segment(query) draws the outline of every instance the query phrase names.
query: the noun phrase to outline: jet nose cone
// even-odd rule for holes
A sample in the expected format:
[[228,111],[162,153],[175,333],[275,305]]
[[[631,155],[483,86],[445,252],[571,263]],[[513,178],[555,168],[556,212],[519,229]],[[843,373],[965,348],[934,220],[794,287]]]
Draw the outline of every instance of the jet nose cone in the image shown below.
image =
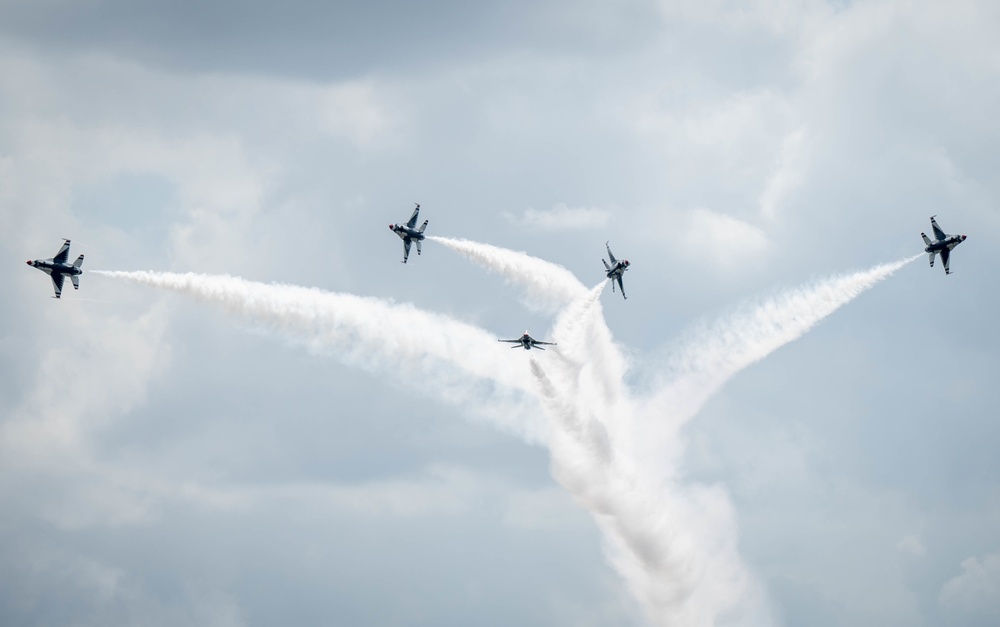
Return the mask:
[[31,260],[27,260],[26,263],[28,265],[32,265],[32,261]]
[[968,238],[967,237],[966,235],[962,235],[961,238],[962,241],[964,241]]
[[393,224],[389,224],[388,227],[390,230],[394,230],[395,229],[395,225]]

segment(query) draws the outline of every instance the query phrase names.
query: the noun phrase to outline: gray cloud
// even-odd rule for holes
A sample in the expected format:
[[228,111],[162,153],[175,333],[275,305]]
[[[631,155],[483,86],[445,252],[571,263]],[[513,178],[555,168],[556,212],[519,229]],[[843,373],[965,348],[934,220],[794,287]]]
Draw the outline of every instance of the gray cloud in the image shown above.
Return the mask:
[[[955,254],[951,278],[920,260],[728,383],[685,428],[684,478],[724,487],[731,497],[741,556],[766,586],[786,624],[981,624],[984,617],[938,600],[971,555],[985,568],[995,549],[997,307],[993,289],[998,228],[996,11],[990,3],[879,2],[847,5],[678,3],[428,6],[242,5],[7,3],[0,11],[0,251],[8,271],[0,273],[0,423],[40,435],[3,458],[1,622],[139,622],[300,622],[481,624],[485,615],[505,624],[639,624],[639,614],[602,558],[598,529],[565,497],[553,505],[546,453],[466,418],[475,412],[428,397],[412,372],[357,372],[189,303],[85,275],[81,290],[54,302],[46,278],[22,262],[52,254],[60,236],[71,237],[91,268],[223,272],[412,302],[505,335],[527,327],[543,336],[552,318],[521,307],[518,290],[437,245],[401,267],[398,240],[385,231],[420,201],[433,234],[486,241],[554,260],[591,285],[601,280],[603,241],[631,260],[628,302],[607,300],[605,314],[639,387],[690,324],[781,286],[916,254],[928,215],[970,238]],[[560,205],[607,208],[610,222],[599,231],[533,231],[501,215]],[[701,214],[744,226],[767,246],[703,249],[689,227]],[[923,556],[899,551],[900,540],[919,532]],[[394,498],[428,502],[423,510],[383,506]],[[68,385],[48,382],[69,367]],[[344,494],[372,503],[359,509]]]

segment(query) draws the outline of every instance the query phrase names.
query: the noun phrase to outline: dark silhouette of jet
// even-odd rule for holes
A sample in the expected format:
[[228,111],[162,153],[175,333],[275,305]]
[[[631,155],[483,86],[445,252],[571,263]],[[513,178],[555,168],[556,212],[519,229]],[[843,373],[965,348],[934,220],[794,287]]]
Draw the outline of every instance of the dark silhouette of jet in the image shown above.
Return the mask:
[[958,245],[967,239],[967,235],[949,235],[944,233],[937,224],[935,218],[933,215],[930,219],[935,239],[933,242],[925,233],[920,233],[926,245],[925,252],[929,253],[930,268],[934,266],[935,259],[935,255],[940,254],[943,262],[946,274],[951,274],[950,269],[950,255],[952,250]]
[[610,249],[607,241],[606,246],[610,262],[603,260],[607,272],[606,273],[607,278],[612,281],[612,288],[614,292],[614,284],[616,280],[625,300],[627,298],[623,286],[622,279],[622,275],[629,267],[631,263],[627,260],[617,261]]
[[555,343],[544,342],[536,340],[529,335],[528,331],[526,331],[520,338],[514,339],[498,339],[498,342],[512,343],[516,344],[510,348],[516,348],[523,347],[526,351],[536,347],[539,350],[546,350],[540,346],[543,345],[555,345]]
[[64,239],[64,243],[56,255],[50,259],[29,261],[25,263],[50,275],[53,285],[56,299],[60,298],[65,275],[69,276],[75,289],[79,289],[79,277],[83,272],[81,268],[85,255],[80,255],[73,264],[66,263],[69,255],[70,239]]
[[424,233],[429,221],[425,220],[421,226],[417,230],[416,225],[420,208],[419,203],[415,203],[416,207],[408,222],[404,225],[390,224],[389,228],[394,232],[403,240],[404,250],[404,256],[403,263],[407,262],[411,245],[411,242],[416,242],[417,254],[421,255],[421,243],[425,237]]

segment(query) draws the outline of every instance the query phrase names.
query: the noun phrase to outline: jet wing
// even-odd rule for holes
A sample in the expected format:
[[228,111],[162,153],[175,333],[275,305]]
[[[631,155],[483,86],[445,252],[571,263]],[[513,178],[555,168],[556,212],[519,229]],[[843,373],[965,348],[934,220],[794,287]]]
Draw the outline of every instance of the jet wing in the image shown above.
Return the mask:
[[607,241],[606,246],[607,250],[610,260],[612,266],[614,266],[617,262],[617,261],[610,249],[610,248]]
[[407,262],[410,251],[411,245],[411,239],[408,237],[404,237],[403,241],[404,249],[404,258],[403,263]]
[[496,341],[500,342],[511,343],[521,344],[523,342],[519,339],[499,339]]
[[930,219],[933,231],[937,240],[944,240],[947,236],[941,229],[936,222],[935,218],[931,217]]
[[545,342],[541,341],[535,341],[534,344],[537,345],[556,345],[556,343]]
[[407,223],[407,227],[411,229],[415,228],[418,217],[420,207],[418,203],[411,217]]
[[70,240],[66,239],[64,242],[58,253],[53,257],[52,261],[57,264],[62,264],[66,263],[69,254],[70,244]]
[[620,289],[623,295],[624,299],[627,299],[627,297],[624,290],[622,279],[622,275],[620,274],[616,277]]
[[946,247],[939,250],[942,260],[946,273],[946,274],[950,274],[950,250]]
[[55,294],[55,298],[60,298],[63,285],[64,277],[63,273],[53,273],[51,277],[53,284]]

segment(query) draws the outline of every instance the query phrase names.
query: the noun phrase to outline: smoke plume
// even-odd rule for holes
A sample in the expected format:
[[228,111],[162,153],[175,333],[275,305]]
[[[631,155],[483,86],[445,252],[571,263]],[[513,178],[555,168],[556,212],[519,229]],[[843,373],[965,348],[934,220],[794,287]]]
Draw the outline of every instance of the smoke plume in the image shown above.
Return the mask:
[[[797,339],[838,309],[922,255],[917,255],[906,259],[879,265],[867,270],[820,279],[804,286],[780,292],[771,297],[740,306],[712,323],[703,324],[691,330],[670,357],[669,372],[654,388],[643,411],[635,417],[643,423],[632,427],[638,443],[643,442],[657,446],[676,441],[676,432],[700,410],[711,396],[739,371],[763,359],[777,349]],[[649,451],[650,456],[663,459],[668,451],[666,447]]]
[[496,344],[495,338],[482,329],[408,304],[400,304],[381,299],[281,284],[265,284],[231,276],[184,273],[92,271],[97,274],[148,286],[171,290],[217,306],[320,353],[329,354],[350,365],[391,374],[422,373],[422,385],[433,386],[444,399],[457,404],[471,404],[487,395],[492,403],[475,403],[496,425],[536,442],[544,437],[545,426],[538,420],[537,407],[524,393],[534,391],[534,384],[526,367],[499,351],[482,351],[469,348]]
[[[765,593],[739,556],[736,518],[726,492],[719,487],[683,483],[679,478],[679,456],[662,454],[680,451],[679,429],[729,377],[783,345],[797,339],[824,318],[917,257],[850,274],[837,276],[777,295],[752,307],[741,308],[698,334],[674,357],[674,377],[665,380],[646,397],[635,399],[625,385],[626,361],[605,323],[599,300],[604,284],[571,302],[559,317],[551,334],[559,349],[530,362],[542,408],[550,418],[549,441],[553,475],[592,516],[604,535],[607,556],[655,624],[703,627],[720,624],[767,624],[772,622]],[[493,249],[492,265],[508,268],[507,280],[523,285],[531,279],[523,270],[530,265],[506,263],[504,249]],[[531,260],[534,268],[547,262]]]
[[427,235],[427,239],[437,242],[455,251],[491,271],[498,273],[507,280],[522,285],[528,292],[527,304],[542,311],[555,312],[586,293],[586,289],[569,270],[563,267],[526,254],[464,239],[454,239]]
[[366,368],[392,369],[402,362],[434,370],[450,384],[446,391],[451,401],[482,406],[481,395],[526,394],[537,399],[550,424],[524,419],[497,423],[529,437],[543,438],[550,450],[552,474],[593,516],[604,537],[606,554],[654,624],[700,627],[722,624],[766,624],[771,622],[764,593],[739,555],[736,516],[726,493],[721,487],[685,484],[680,477],[680,429],[731,376],[802,335],[827,316],[917,257],[815,282],[744,307],[692,333],[672,358],[668,371],[648,393],[638,398],[626,386],[627,362],[604,320],[600,300],[605,282],[589,291],[565,268],[521,253],[465,240],[429,237],[525,288],[529,305],[545,310],[561,310],[551,335],[558,345],[523,368],[523,360],[511,360],[506,351],[468,350],[496,344],[492,335],[451,318],[383,300],[285,285],[255,283],[234,277],[143,272],[105,272],[100,274],[185,293],[293,337],[316,349],[336,347],[341,359]]

